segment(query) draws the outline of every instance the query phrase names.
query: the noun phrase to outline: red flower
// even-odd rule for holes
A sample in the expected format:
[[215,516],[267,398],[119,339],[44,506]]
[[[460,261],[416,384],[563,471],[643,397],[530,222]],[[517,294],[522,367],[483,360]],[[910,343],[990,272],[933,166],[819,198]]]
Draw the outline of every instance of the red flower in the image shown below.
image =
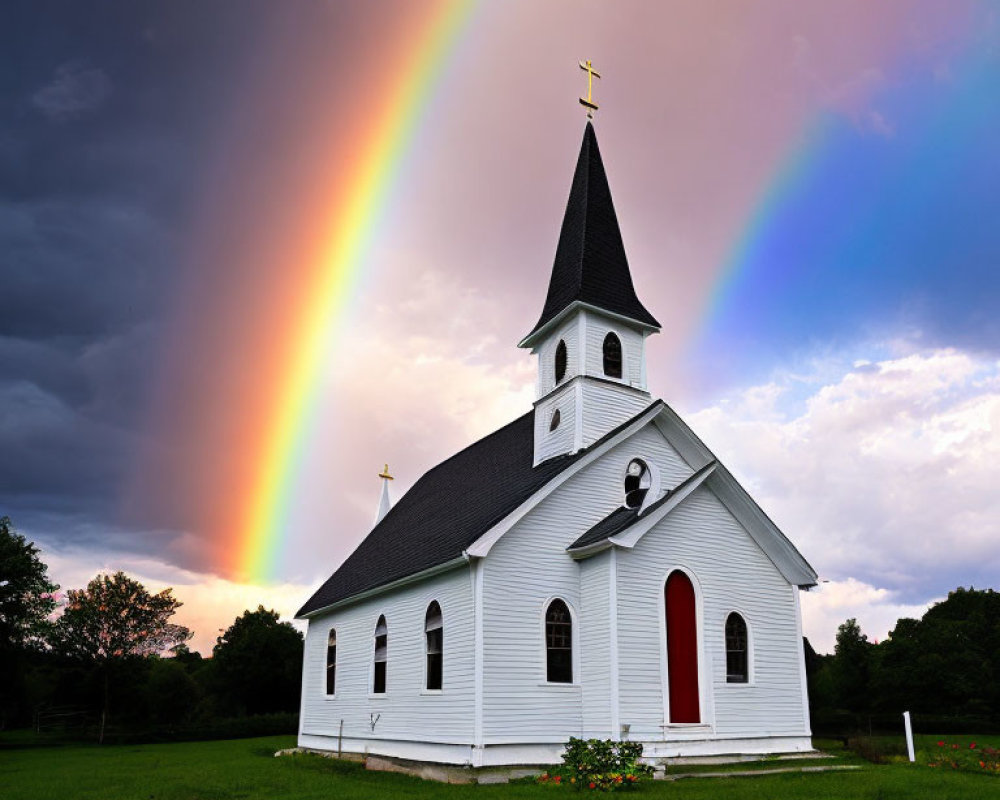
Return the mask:
[[937,742],[937,746],[942,747],[945,745],[945,742],[940,740]]
[[555,776],[553,780],[557,783],[560,783],[561,781],[561,776],[557,775],[558,776]]
[[958,749],[958,744],[952,744],[952,749]]
[[981,767],[981,768],[985,768],[985,762],[981,760],[979,763]]
[[976,748],[976,744],[975,742],[971,742],[969,747],[971,748],[969,749],[974,749]]
[[592,789],[596,788],[595,787],[595,783],[594,782],[590,782],[589,784],[589,788]]

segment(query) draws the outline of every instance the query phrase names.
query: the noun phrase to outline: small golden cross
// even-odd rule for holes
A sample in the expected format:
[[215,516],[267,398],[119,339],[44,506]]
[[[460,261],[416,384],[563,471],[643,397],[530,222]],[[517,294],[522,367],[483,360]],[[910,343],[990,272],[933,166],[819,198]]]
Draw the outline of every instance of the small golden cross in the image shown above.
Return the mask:
[[390,475],[388,470],[388,466],[389,465],[385,464],[383,472],[378,475],[378,477],[390,480],[394,480],[394,477]]
[[588,73],[588,92],[586,98],[579,98],[579,102],[588,109],[587,117],[593,119],[593,111],[598,110],[598,105],[593,100],[592,95],[593,77],[600,78],[600,74],[593,69],[591,61],[587,60],[586,62],[580,62],[579,67]]

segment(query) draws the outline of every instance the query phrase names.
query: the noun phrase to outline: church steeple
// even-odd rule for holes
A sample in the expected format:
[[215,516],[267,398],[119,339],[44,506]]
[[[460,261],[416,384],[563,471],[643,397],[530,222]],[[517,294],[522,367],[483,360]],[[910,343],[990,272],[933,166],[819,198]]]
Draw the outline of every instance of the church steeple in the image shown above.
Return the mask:
[[520,347],[530,347],[541,331],[578,302],[631,320],[648,329],[659,329],[660,325],[638,299],[633,285],[623,242],[593,124],[589,120],[586,126],[560,234],[544,308],[538,322],[521,343]]
[[389,481],[394,480],[393,476],[389,473],[387,464],[386,463],[383,470],[378,476],[382,481],[380,496],[374,523],[376,525],[384,518],[391,508],[392,504],[389,492]]
[[661,327],[636,296],[602,159],[592,123],[588,121],[574,174],[543,311],[532,331],[519,344],[538,355],[538,377],[535,406],[535,464],[583,449],[652,402],[646,386],[645,339]]

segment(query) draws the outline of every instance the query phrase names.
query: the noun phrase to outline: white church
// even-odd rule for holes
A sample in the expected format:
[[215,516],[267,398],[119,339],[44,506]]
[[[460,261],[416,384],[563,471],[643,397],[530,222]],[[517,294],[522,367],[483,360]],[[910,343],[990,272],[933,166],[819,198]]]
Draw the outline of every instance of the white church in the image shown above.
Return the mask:
[[300,748],[474,766],[557,763],[569,737],[642,741],[645,757],[809,752],[811,745],[799,595],[818,581],[813,568],[679,416],[647,391],[646,338],[661,328],[635,292],[593,125],[588,120],[574,175],[543,312],[520,345],[538,356],[536,401],[526,414],[432,468],[391,508],[384,502],[373,530],[297,613],[307,624],[298,744]]

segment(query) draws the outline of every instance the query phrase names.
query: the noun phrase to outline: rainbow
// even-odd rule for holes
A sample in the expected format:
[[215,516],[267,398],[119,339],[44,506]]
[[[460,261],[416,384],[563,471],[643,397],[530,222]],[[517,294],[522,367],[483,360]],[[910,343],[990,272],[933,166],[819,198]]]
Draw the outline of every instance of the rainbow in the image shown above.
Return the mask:
[[317,413],[323,370],[333,356],[349,305],[368,266],[367,259],[400,168],[430,98],[471,15],[475,0],[444,0],[425,16],[421,27],[409,33],[389,72],[393,77],[362,135],[351,173],[344,175],[329,213],[329,230],[315,265],[305,305],[297,310],[291,359],[277,380],[278,391],[254,457],[255,473],[237,522],[234,572],[242,579],[257,582],[272,579],[277,572],[293,489],[304,454],[304,445]]

